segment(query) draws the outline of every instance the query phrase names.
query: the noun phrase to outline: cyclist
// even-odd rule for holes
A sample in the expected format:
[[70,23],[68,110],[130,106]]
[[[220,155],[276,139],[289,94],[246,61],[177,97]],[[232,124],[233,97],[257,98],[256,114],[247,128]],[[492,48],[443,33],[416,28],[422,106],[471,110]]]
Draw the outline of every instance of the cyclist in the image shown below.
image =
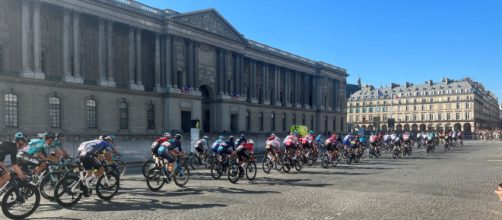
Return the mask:
[[267,137],[266,146],[266,150],[271,156],[272,157],[271,159],[274,163],[276,160],[276,156],[277,156],[275,152],[278,150],[280,150],[280,144],[279,140],[280,140],[275,134],[271,134],[271,135],[268,139]]
[[292,153],[293,150],[297,149],[297,146],[295,142],[296,137],[295,137],[292,132],[290,135],[286,136],[283,142],[283,143],[285,147],[285,153],[287,154]]
[[79,145],[78,152],[79,158],[83,165],[85,169],[92,172],[87,172],[84,180],[88,183],[97,178],[101,176],[105,171],[102,162],[99,160],[102,153],[107,162],[112,163],[112,151],[113,153],[112,142],[113,140],[111,136],[103,135],[101,140],[98,139],[84,142]]
[[211,149],[214,154],[218,154],[218,151],[219,147],[222,143],[226,144],[226,142],[224,138],[224,136],[220,136],[211,146]]
[[237,144],[236,145],[237,147],[245,143],[247,143],[247,140],[244,134],[241,134],[240,138],[237,140]]
[[176,134],[173,140],[162,143],[158,150],[158,155],[168,161],[167,169],[168,173],[172,172],[174,168],[174,163],[176,159],[177,156],[184,157],[185,155],[182,149],[181,144],[182,135],[178,134]]
[[198,152],[199,156],[204,154],[209,148],[208,144],[208,136],[203,136],[203,138],[196,141],[195,146],[195,150]]
[[63,158],[69,158],[69,155],[66,150],[65,151],[63,147],[64,139],[64,134],[60,133],[58,133],[55,135],[56,137],[52,145],[48,146],[45,150],[46,150],[46,154],[51,161],[55,163],[62,159]]
[[334,133],[327,139],[326,139],[325,143],[326,149],[331,156],[334,157],[335,157],[338,150],[337,147],[337,137],[335,133]]
[[151,151],[153,156],[158,157],[158,150],[161,144],[168,141],[172,139],[172,135],[169,133],[167,132],[163,134],[162,137],[159,138],[154,141],[151,147]]
[[15,142],[5,141],[0,143],[0,188],[4,186],[10,179],[10,172],[8,172],[8,168],[4,161],[7,156],[10,155],[10,159],[12,168],[16,173],[19,178],[23,179],[27,179],[27,177],[22,171],[18,164],[17,157],[17,152],[19,148],[24,146],[27,142],[27,138],[21,132],[15,133]]
[[33,172],[37,175],[41,173],[46,168],[47,164],[46,162],[48,159],[44,151],[44,150],[50,146],[54,143],[55,136],[52,132],[47,132],[43,134],[43,139],[33,139],[28,142],[17,154],[17,159],[25,163],[30,164],[36,166]]

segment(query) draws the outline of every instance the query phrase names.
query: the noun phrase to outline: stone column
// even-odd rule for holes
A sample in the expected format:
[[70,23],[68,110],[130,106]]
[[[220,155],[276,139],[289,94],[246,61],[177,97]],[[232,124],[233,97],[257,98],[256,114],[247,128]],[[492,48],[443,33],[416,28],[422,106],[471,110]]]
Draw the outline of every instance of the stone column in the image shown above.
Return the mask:
[[223,90],[223,94],[228,95],[228,89],[229,89],[227,85],[227,68],[226,59],[227,53],[224,49],[222,52],[223,53],[222,60],[222,78],[223,82],[222,85]]
[[194,70],[193,82],[194,86],[194,91],[198,91],[199,90],[198,86],[199,68],[199,57],[200,43],[196,42],[194,44],[194,53],[193,51],[194,56],[193,60]]
[[296,85],[295,94],[297,106],[297,108],[301,108],[302,106],[302,89],[301,78],[301,74],[300,72],[296,72],[296,79],[295,81]]
[[30,17],[29,6],[28,1],[23,0],[22,2],[21,17],[21,45],[22,65],[21,76],[27,78],[33,78],[33,73],[30,66],[30,47],[29,49],[30,43],[29,33],[30,25]]
[[234,89],[233,93],[237,93],[241,95],[244,95],[240,93],[240,79],[239,81],[240,75],[240,55],[236,53],[234,53],[233,58],[234,67],[233,70],[234,74],[233,79],[233,85]]
[[251,87],[250,85],[251,98],[251,102],[254,103],[258,103],[257,94],[256,95],[257,85],[257,76],[256,61],[254,60],[250,60],[251,78],[251,83],[250,81]]
[[73,14],[73,70],[74,68],[73,81],[74,83],[83,84],[84,82],[82,75],[81,77],[80,66],[80,24],[79,17],[80,17],[78,12],[74,11]]
[[116,86],[116,84],[113,77],[114,73],[114,63],[115,65],[114,58],[114,53],[113,48],[114,50],[113,43],[113,22],[108,20],[107,25],[107,63],[108,67],[107,76],[107,86],[114,87]]
[[310,99],[309,95],[311,91],[310,76],[309,74],[304,73],[304,80],[303,78],[304,84],[304,89],[303,93],[304,97],[304,107],[308,109],[311,107],[309,103],[310,103]]
[[270,104],[271,102],[268,89],[269,73],[269,68],[268,64],[264,63],[263,66],[263,85],[264,83],[263,89],[263,93],[265,98],[264,99],[264,104]]
[[166,62],[165,60],[166,66],[166,86],[167,88],[171,88],[173,86],[172,77],[173,72],[172,65],[172,41],[171,36],[167,35],[166,37],[165,44],[166,50],[165,48],[166,54],[166,58],[165,56]]
[[[247,93],[251,92],[249,90],[245,90],[243,81],[244,71],[244,58],[242,54],[239,54],[238,58],[239,62],[238,75],[238,84],[239,84],[238,88],[238,92],[243,96],[245,95],[247,97]],[[245,94],[244,93],[245,91]]]
[[221,49],[218,49],[217,52],[217,79],[218,93],[219,95],[223,95],[223,83],[224,85],[223,76],[223,53]]
[[281,89],[280,88],[280,81],[279,83],[280,78],[279,73],[280,75],[280,67],[276,66],[274,68],[274,83],[273,83],[275,88],[274,89],[274,97],[275,103],[273,103],[277,106],[279,106],[281,105],[280,94]]
[[178,88],[179,81],[183,79],[178,79],[178,72],[177,74],[178,68],[177,54],[178,52],[177,45],[176,45],[177,43],[175,38],[172,38],[172,69],[173,83],[172,81],[173,88]]
[[135,89],[136,82],[135,71],[135,45],[134,32],[134,28],[130,27],[129,29],[129,33],[128,40],[129,40],[128,57],[129,83],[129,88],[131,89]]
[[160,35],[158,34],[156,34],[155,39],[155,80],[155,91],[158,92],[162,92],[163,90],[160,81],[161,81],[160,70]]
[[186,69],[188,70],[187,75],[187,82],[186,84],[190,86],[192,88],[194,88],[194,79],[193,81],[194,75],[194,53],[193,55],[194,50],[194,46],[193,41],[189,40],[188,42],[187,53],[186,52],[187,56],[186,59],[188,59],[187,65],[188,65]]
[[105,40],[105,27],[104,20],[100,18],[97,19],[99,19],[98,23],[98,63],[99,85],[104,86],[108,85],[107,84],[106,80],[105,63],[105,51],[106,47]]
[[144,90],[144,87],[142,81],[142,37],[141,39],[142,34],[142,30],[140,29],[136,29],[136,79],[137,89],[140,90]]
[[63,9],[63,27],[62,32],[63,30],[62,49],[62,53],[63,73],[63,81],[67,82],[71,82],[73,81],[73,77],[70,70],[70,64],[69,60],[70,56],[69,46],[69,35],[70,19],[70,15],[68,10],[67,9]]
[[34,51],[33,49],[34,54],[33,59],[34,57],[34,78],[39,79],[45,79],[45,73],[42,72],[41,65],[41,41],[40,20],[40,2],[36,1],[35,3],[34,1],[33,22],[33,33],[34,37],[33,41]]
[[285,73],[285,94],[286,106],[288,107],[292,107],[291,102],[292,101],[291,98],[291,70],[286,70]]

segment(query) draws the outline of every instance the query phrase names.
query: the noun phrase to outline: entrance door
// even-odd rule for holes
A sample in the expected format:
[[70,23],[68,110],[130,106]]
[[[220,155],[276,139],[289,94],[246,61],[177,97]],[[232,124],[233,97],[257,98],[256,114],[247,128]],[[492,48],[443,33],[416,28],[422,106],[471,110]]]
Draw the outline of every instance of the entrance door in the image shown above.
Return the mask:
[[191,112],[189,111],[182,111],[181,114],[181,127],[182,131],[187,133],[190,132],[191,118]]
[[231,117],[231,123],[230,127],[231,131],[236,132],[238,132],[238,115],[236,114],[232,114]]
[[203,85],[201,86],[200,86],[199,90],[201,93],[203,99],[202,100],[202,127],[205,133],[207,133],[211,132],[211,97],[210,88],[207,86]]

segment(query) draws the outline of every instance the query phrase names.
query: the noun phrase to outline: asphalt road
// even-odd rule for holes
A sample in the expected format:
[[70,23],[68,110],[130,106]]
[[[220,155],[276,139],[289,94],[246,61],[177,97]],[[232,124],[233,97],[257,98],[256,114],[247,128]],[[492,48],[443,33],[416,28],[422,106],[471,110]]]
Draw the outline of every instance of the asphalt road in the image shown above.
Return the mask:
[[412,158],[392,159],[387,154],[383,158],[371,160],[367,158],[357,165],[349,165],[343,164],[336,168],[323,169],[319,166],[307,167],[301,172],[293,171],[287,174],[274,171],[270,174],[263,173],[260,163],[256,181],[241,180],[238,184],[232,184],[225,178],[214,180],[210,177],[208,169],[193,171],[190,181],[185,188],[180,188],[172,183],[166,186],[159,192],[148,191],[145,181],[138,168],[129,169],[122,181],[122,187],[117,196],[110,202],[101,201],[95,194],[80,201],[72,210],[63,209],[54,203],[45,200],[30,219],[207,219],[400,219],[441,219],[498,220],[502,219],[502,204],[493,192],[502,179],[502,143],[492,143],[470,142],[465,147],[449,152],[437,151],[432,155],[425,154],[424,150],[414,150]]

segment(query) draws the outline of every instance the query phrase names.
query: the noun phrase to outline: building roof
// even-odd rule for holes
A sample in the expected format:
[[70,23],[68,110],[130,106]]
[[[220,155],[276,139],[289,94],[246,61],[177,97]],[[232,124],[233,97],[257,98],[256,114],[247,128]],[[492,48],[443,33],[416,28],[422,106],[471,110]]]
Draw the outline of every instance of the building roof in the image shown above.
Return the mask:
[[[346,76],[346,69],[320,61],[315,61],[278,49],[246,38],[240,33],[214,9],[206,9],[183,13],[178,12],[170,9],[164,9],[164,10],[149,6],[134,0],[112,0],[112,1],[107,0],[109,4],[111,2],[115,5],[118,5],[122,7],[126,7],[137,10],[149,16],[155,17],[159,19],[166,19],[175,21],[179,21],[190,16],[207,13],[214,15],[214,19],[216,19],[222,23],[224,27],[218,27],[219,30],[224,30],[223,32],[231,39],[241,42],[251,48],[259,50],[279,56],[286,57],[294,60],[300,62],[314,66],[319,65],[317,66],[344,73]],[[199,25],[195,27],[206,31],[213,32],[207,28],[202,27]]]
[[422,84],[415,85],[408,82],[402,85],[393,83],[388,87],[376,88],[370,85],[363,86],[361,90],[356,92],[350,97],[350,101],[359,100],[389,99],[393,96],[402,97],[428,96],[437,95],[470,93],[474,92],[482,96],[486,96],[496,100],[497,98],[492,92],[485,90],[483,85],[468,78],[463,78],[465,79],[455,81],[448,78],[443,78],[441,82],[434,82],[430,80]]

